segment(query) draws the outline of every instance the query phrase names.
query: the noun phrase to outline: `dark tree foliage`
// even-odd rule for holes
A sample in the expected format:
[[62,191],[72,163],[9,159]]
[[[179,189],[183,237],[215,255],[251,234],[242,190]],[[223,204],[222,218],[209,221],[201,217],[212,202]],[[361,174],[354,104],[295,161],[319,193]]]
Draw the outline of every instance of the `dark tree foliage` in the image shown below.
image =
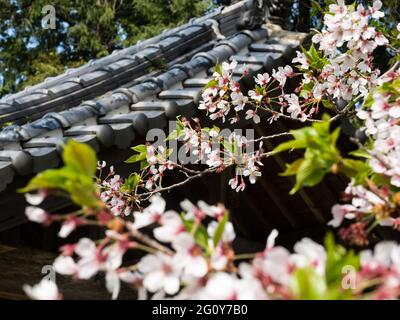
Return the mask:
[[[17,91],[26,86],[43,81],[46,77],[61,74],[66,68],[78,66],[91,59],[106,56],[116,49],[120,49],[133,44],[139,40],[151,37],[166,29],[188,21],[192,17],[202,14],[210,5],[211,1],[207,0],[55,0],[51,1],[45,0],[28,1],[24,0],[0,0],[0,96]],[[56,29],[43,29],[42,20],[46,13],[42,13],[43,7],[50,4],[54,7],[56,15]]]

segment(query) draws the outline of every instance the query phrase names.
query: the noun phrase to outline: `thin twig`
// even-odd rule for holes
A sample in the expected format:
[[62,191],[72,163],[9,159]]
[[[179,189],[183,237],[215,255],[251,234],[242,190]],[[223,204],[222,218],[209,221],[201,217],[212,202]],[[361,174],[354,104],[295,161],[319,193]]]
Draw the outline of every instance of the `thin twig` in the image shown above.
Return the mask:
[[186,179],[178,183],[172,185],[168,187],[161,188],[153,191],[135,195],[135,196],[140,197],[145,197],[150,196],[156,193],[168,191],[172,191],[171,190],[182,186],[189,182],[202,177],[207,174],[216,172],[219,168],[209,168],[194,175],[189,177]]
[[257,139],[247,141],[250,143],[254,143],[269,140],[275,139],[277,138],[291,136],[291,133],[289,132],[284,132],[282,133],[276,134],[268,136],[263,136]]
[[154,248],[168,255],[173,255],[174,253],[173,251],[154,240],[141,232],[135,228],[130,228],[130,233],[133,237],[149,246]]

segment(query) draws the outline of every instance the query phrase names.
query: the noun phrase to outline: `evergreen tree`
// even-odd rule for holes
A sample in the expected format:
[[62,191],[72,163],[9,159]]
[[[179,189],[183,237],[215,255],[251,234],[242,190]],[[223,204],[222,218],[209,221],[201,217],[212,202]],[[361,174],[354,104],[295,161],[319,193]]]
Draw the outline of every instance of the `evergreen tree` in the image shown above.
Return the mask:
[[[54,0],[50,2],[46,0],[29,1],[25,0],[0,0],[0,96],[17,91],[26,86],[43,81],[46,77],[61,74],[66,68],[78,66],[91,59],[106,56],[116,49],[120,49],[135,43],[139,40],[151,37],[158,34],[166,28],[170,28],[187,21],[192,17],[202,14],[209,6],[212,1],[206,0]],[[43,8],[50,4],[54,7],[56,20],[55,29],[44,29],[42,20],[48,12],[42,12]]]

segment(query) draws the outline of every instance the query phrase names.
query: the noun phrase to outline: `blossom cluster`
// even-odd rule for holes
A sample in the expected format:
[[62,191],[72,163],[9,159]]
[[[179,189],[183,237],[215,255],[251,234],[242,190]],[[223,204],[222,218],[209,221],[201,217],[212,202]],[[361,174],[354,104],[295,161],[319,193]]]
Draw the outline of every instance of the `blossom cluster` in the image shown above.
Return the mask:
[[[262,159],[267,156],[263,149],[263,142],[258,143],[257,150],[253,150],[256,144],[255,140],[250,140],[238,133],[234,132],[228,132],[224,135],[219,128],[214,126],[213,128],[201,127],[199,119],[195,118],[192,122],[185,118],[179,121],[179,129],[173,133],[183,145],[181,150],[183,150],[185,155],[185,159],[194,164],[202,164],[207,166],[207,168],[213,172],[221,172],[230,167],[235,167],[235,176],[229,181],[229,185],[238,192],[244,190],[246,186],[245,178],[248,178],[251,184],[255,184],[257,179],[261,174],[260,168],[263,166]],[[182,156],[179,150],[172,150],[160,145],[156,147],[151,145],[146,145],[146,157],[147,165],[142,176],[145,186],[148,191],[155,192],[162,190],[162,178],[165,171],[170,170],[177,169],[189,176],[198,174],[201,171],[191,170],[185,167],[178,162],[172,161],[170,156],[173,152],[178,153],[178,157]]]
[[149,191],[156,190],[162,187],[162,180],[165,170],[174,170],[174,163],[168,159],[168,150],[163,146],[159,146],[155,147],[151,145],[146,145],[146,159],[148,166],[145,174],[142,179],[145,180],[145,188]]
[[[324,16],[324,29],[313,36],[312,42],[319,45],[319,51],[312,46],[310,50],[297,51],[297,56],[291,61],[298,66],[299,73],[295,72],[289,65],[272,70],[272,76],[267,73],[259,74],[254,77],[255,87],[246,94],[241,91],[240,82],[233,75],[238,62],[224,63],[218,67],[202,96],[203,100],[200,104],[199,109],[206,110],[212,120],[220,118],[224,121],[232,109],[237,114],[229,119],[233,123],[240,120],[239,112],[246,110],[246,119],[253,119],[256,124],[260,122],[260,111],[266,111],[271,114],[270,121],[277,120],[281,115],[286,115],[304,122],[318,112],[321,102],[326,106],[337,109],[336,105],[342,101],[348,102],[359,96],[366,96],[373,86],[381,83],[380,72],[373,64],[373,53],[377,47],[386,45],[390,42],[375,26],[378,20],[384,17],[384,12],[380,10],[382,6],[381,1],[374,1],[373,5],[367,8],[360,4],[356,8],[345,5],[344,0],[340,0],[335,4],[331,4],[328,11]],[[301,94],[285,93],[284,89],[288,79],[302,74],[300,84],[294,92]]]
[[[212,79],[202,94],[202,100],[199,106],[199,110],[206,110],[211,120],[221,119],[224,123],[227,117],[234,109],[235,115],[229,118],[230,123],[237,123],[240,119],[240,112],[245,111],[245,120],[252,120],[257,124],[261,121],[259,110],[269,111],[272,115],[270,119],[272,121],[279,118],[279,112],[275,111],[276,107],[280,107],[282,112],[287,105],[287,101],[293,100],[292,95],[285,95],[283,90],[288,78],[292,78],[295,74],[291,66],[280,67],[276,70],[274,69],[271,76],[267,73],[259,74],[254,77],[254,81],[256,85],[254,89],[248,91],[247,95],[242,92],[240,82],[241,78],[235,80],[234,71],[238,63],[234,60],[230,63],[224,62],[221,66],[217,67]],[[301,112],[294,110],[295,106],[287,109],[296,117]],[[247,76],[249,72],[245,72],[242,76]]]
[[[365,122],[364,130],[373,140],[373,149],[370,151],[371,155],[370,163],[372,170],[376,173],[390,177],[390,183],[396,187],[400,187],[400,168],[399,164],[400,158],[400,128],[399,124],[400,114],[400,101],[398,97],[389,93],[374,92],[373,97],[373,103],[370,110],[360,109],[356,115]],[[396,74],[396,78],[400,80],[400,74]]]
[[[47,189],[40,184],[37,194],[27,194],[26,198],[30,205],[25,212],[29,220],[46,225],[56,222],[61,223],[59,237],[66,238],[80,226],[95,226],[105,231],[103,238],[95,241],[86,237],[60,248],[60,255],[53,263],[57,273],[85,280],[104,273],[106,286],[113,299],[119,298],[122,282],[137,290],[139,299],[290,299],[313,298],[351,298],[400,299],[400,246],[393,242],[381,242],[375,248],[353,256],[355,273],[351,290],[341,287],[342,270],[331,265],[347,250],[325,247],[306,237],[296,243],[292,251],[274,244],[279,232],[273,230],[268,237],[266,247],[262,252],[238,254],[234,251],[235,231],[224,205],[209,205],[200,200],[196,205],[187,200],[181,203],[182,212],[167,210],[165,201],[159,193],[174,187],[163,184],[165,172],[175,170],[187,177],[177,187],[208,172],[219,173],[231,167],[236,171],[228,183],[234,191],[244,191],[247,181],[254,184],[261,175],[262,159],[274,154],[263,150],[263,138],[251,140],[235,132],[224,136],[218,127],[203,128],[197,119],[178,119],[177,129],[167,140],[179,138],[185,155],[191,157],[193,164],[206,166],[205,170],[195,170],[190,166],[171,160],[173,150],[161,145],[142,145],[131,148],[138,152],[126,162],[139,162],[142,171],[123,180],[111,167],[106,177],[101,176],[107,164],[98,162],[99,176],[92,191],[80,197],[70,189],[52,185]],[[388,39],[380,32],[379,19],[384,17],[381,1],[374,1],[371,6],[346,6],[344,0],[338,0],[324,17],[324,28],[311,39],[318,46],[299,52],[292,61],[298,69],[287,66],[254,76],[255,87],[246,94],[241,90],[241,78],[248,75],[246,69],[241,77],[236,76],[237,61],[223,63],[216,67],[213,78],[204,90],[199,108],[206,111],[211,120],[238,122],[242,115],[258,125],[264,112],[270,114],[270,122],[284,116],[304,122],[314,120],[317,126],[324,127],[319,120],[312,119],[322,105],[341,115],[344,109],[358,107],[359,97],[364,100],[363,107],[357,110],[357,117],[369,139],[362,151],[369,171],[362,183],[354,177],[344,193],[343,202],[332,207],[333,218],[328,224],[335,228],[341,227],[338,235],[349,244],[361,246],[367,245],[369,233],[378,225],[400,230],[399,208],[400,204],[400,128],[399,72],[395,70],[382,75],[372,62],[375,49],[388,44]],[[38,207],[54,188],[68,193],[82,209],[70,214],[51,214]],[[44,280],[36,286],[25,285],[24,290],[32,299],[61,299],[62,295],[54,283]],[[319,133],[314,129],[315,135],[287,142],[284,150],[303,148]],[[96,161],[86,170],[81,170],[85,182],[91,181]],[[338,156],[329,172],[338,171],[346,159]],[[286,92],[291,78],[300,82],[294,92]],[[128,259],[127,253],[133,250],[142,252],[135,261]],[[308,292],[302,292],[301,283],[313,284]],[[145,209],[139,206],[148,200],[150,204]],[[313,147],[322,149],[323,139]],[[69,178],[78,183],[75,174]],[[339,107],[344,100],[348,107]],[[383,84],[377,91],[372,88]],[[256,151],[253,146],[260,141]]]
[[341,230],[342,237],[352,243],[362,245],[367,243],[368,229],[378,225],[400,230],[400,218],[398,214],[400,178],[399,164],[400,154],[400,128],[399,124],[400,112],[400,103],[396,87],[397,79],[400,79],[400,74],[396,71],[392,71],[385,77],[390,78],[390,82],[372,92],[363,107],[358,110],[357,115],[363,124],[361,128],[371,140],[370,147],[365,152],[369,166],[372,171],[373,176],[380,177],[380,183],[374,183],[373,178],[365,185],[356,185],[353,180],[344,193],[349,203],[333,206],[332,213],[334,218],[329,224],[335,227],[340,227],[344,218],[357,221],[349,227]]
[[380,189],[375,189],[374,192],[363,186],[350,184],[346,189],[344,198],[350,203],[335,205],[332,209],[333,219],[327,224],[336,228],[342,225],[344,218],[352,222],[350,226],[341,228],[339,234],[343,240],[353,245],[364,246],[369,243],[368,234],[377,225],[394,228],[400,231],[400,219],[396,214],[396,207],[390,200],[388,189],[384,188]]
[[380,82],[378,78],[380,73],[379,69],[375,68],[373,64],[373,52],[379,46],[383,46],[388,44],[388,39],[372,24],[385,16],[384,12],[380,10],[382,6],[381,1],[374,1],[372,6],[367,8],[360,4],[355,8],[352,6],[346,6],[344,0],[338,0],[338,4],[330,4],[329,11],[324,17],[324,29],[313,37],[313,42],[318,43],[320,48],[328,59],[328,62],[323,67],[312,90],[312,95],[317,99],[321,99],[326,92],[335,99],[343,99],[346,101],[350,101],[359,95],[366,96],[372,87]]
[[[76,243],[64,245],[61,249],[61,255],[55,260],[53,265],[57,273],[72,276],[78,279],[90,279],[100,272],[105,273],[106,287],[114,299],[118,297],[122,281],[139,290],[139,298],[212,299],[296,299],[301,298],[293,285],[293,278],[298,270],[306,270],[311,267],[311,272],[321,279],[326,278],[328,253],[324,247],[309,239],[305,238],[295,244],[293,252],[274,244],[279,232],[273,230],[269,236],[265,249],[261,252],[243,257],[236,255],[232,247],[235,236],[233,225],[229,222],[227,210],[221,205],[211,206],[201,201],[196,205],[187,200],[180,204],[184,211],[181,215],[174,211],[166,210],[166,202],[158,195],[151,198],[151,204],[141,212],[134,212],[134,222],[125,221],[111,216],[105,232],[105,238],[95,242],[87,238],[82,238]],[[361,266],[356,276],[353,297],[361,296],[366,284],[373,280],[376,287],[370,298],[381,299],[398,298],[400,293],[400,247],[392,242],[378,244],[374,252],[366,251],[361,253]],[[26,285],[23,290],[33,299],[58,299],[62,297],[55,284],[44,281],[33,287]],[[128,250],[142,250],[147,253],[133,265],[125,265],[124,256]],[[154,240],[142,242],[145,236],[138,236],[139,230],[153,225],[152,233]],[[241,258],[249,261],[240,262]]]
[[100,177],[104,168],[106,168],[106,162],[102,161],[101,163],[98,163],[98,170],[100,173],[98,184],[101,190],[100,198],[103,202],[107,204],[111,212],[116,216],[122,216],[120,215],[128,216],[131,212],[131,207],[129,202],[121,191],[121,189],[124,183],[124,179],[119,175],[115,174],[113,166],[111,166],[108,175],[104,178]]

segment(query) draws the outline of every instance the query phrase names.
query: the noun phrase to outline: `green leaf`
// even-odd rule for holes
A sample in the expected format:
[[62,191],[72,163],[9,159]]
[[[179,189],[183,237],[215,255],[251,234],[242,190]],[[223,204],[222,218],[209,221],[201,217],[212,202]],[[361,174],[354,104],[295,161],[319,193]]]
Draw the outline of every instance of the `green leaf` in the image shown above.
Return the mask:
[[319,300],[324,299],[326,294],[327,288],[324,277],[318,275],[314,269],[309,267],[297,269],[294,273],[291,278],[291,286],[292,290],[297,298],[303,300]]
[[132,156],[126,160],[125,159],[125,163],[135,163],[143,160],[146,159],[146,153],[139,153],[141,154],[137,154]]
[[135,190],[139,183],[141,178],[139,174],[137,173],[132,173],[125,181],[123,186],[122,187],[123,190],[128,192],[132,192]]
[[315,47],[313,43],[308,50],[302,48],[303,55],[304,54],[309,62],[311,68],[318,70],[322,70],[324,66],[328,63],[328,60],[324,55],[322,51],[318,51]]
[[350,155],[361,158],[370,159],[371,159],[371,155],[365,150],[359,149],[358,150],[352,151],[348,154]]
[[331,109],[331,111],[334,107],[333,103],[329,100],[323,99],[322,102],[323,106],[328,109]]
[[177,130],[175,130],[171,132],[165,140],[166,141],[174,140],[179,138],[180,135],[179,134]]
[[146,159],[145,159],[141,161],[140,164],[140,170],[142,170],[148,167],[149,165],[149,164]]
[[214,70],[213,68],[214,72],[218,73],[218,74],[222,75],[223,71],[222,73],[222,66],[221,64],[217,64],[214,68]]
[[75,203],[81,206],[92,207],[96,207],[99,205],[99,201],[96,195],[97,188],[93,180],[93,178],[83,173],[75,171],[74,169],[68,166],[61,167],[63,168],[48,170],[43,172],[31,179],[27,186],[18,191],[23,193],[30,192],[42,189],[57,190],[61,190],[67,192]]
[[63,167],[65,168],[48,170],[38,174],[30,180],[27,186],[18,190],[19,192],[24,193],[30,192],[42,189],[65,189],[65,182],[69,179],[73,178],[76,174],[72,169]]
[[354,179],[355,183],[358,184],[364,184],[365,182],[372,173],[372,169],[370,167],[367,162],[363,161],[345,158],[342,161],[343,166],[339,170],[348,177]]
[[91,177],[96,173],[97,161],[97,157],[95,153],[92,148],[85,144],[77,142],[71,139],[68,142],[63,152],[63,160],[65,165],[80,173],[85,174]]
[[[182,221],[185,228],[188,233],[192,234],[196,244],[205,250],[206,253],[209,254],[209,247],[208,240],[209,240],[207,231],[205,227],[201,224],[200,225],[196,224],[195,224],[194,220],[187,220],[185,217],[183,212],[181,216]],[[194,235],[193,233],[194,230]]]
[[297,160],[291,164],[286,166],[286,170],[280,175],[285,176],[296,175],[296,184],[289,194],[295,194],[302,186],[315,186],[323,179],[324,175],[332,170],[332,166],[340,160],[340,153],[336,148],[336,144],[340,134],[339,127],[330,134],[330,123],[328,115],[323,115],[323,120],[319,122],[314,122],[311,127],[306,127],[299,129],[290,131],[294,138],[293,140],[285,142],[277,146],[273,151],[275,154],[284,151],[296,149],[305,149],[304,157]]
[[133,150],[139,153],[146,153],[147,151],[147,146],[142,144],[143,145],[138,145],[131,148]]
[[327,255],[325,275],[328,286],[335,288],[341,288],[343,279],[343,271],[345,267],[353,267],[355,271],[358,271],[360,266],[360,259],[358,255],[352,250],[347,251],[344,247],[336,244],[333,233],[329,232],[326,236],[324,242]]
[[306,148],[307,144],[306,145],[306,141],[300,140],[293,140],[289,141],[282,143],[276,147],[273,151],[274,154],[282,152],[287,150],[302,149]]
[[147,157],[147,146],[145,145],[137,145],[137,146],[130,148],[133,150],[139,153],[137,154],[136,154],[125,160],[125,163],[134,163],[142,161],[146,159]]
[[282,176],[291,176],[296,175],[300,167],[304,160],[304,158],[299,158],[291,164],[286,164],[286,168],[285,172],[279,174]]
[[291,195],[295,194],[302,186],[307,186],[309,187],[317,185],[323,178],[326,171],[325,168],[321,167],[321,164],[314,159],[304,159],[304,160],[299,167],[296,176],[296,183],[294,187],[290,192]]
[[97,187],[94,181],[94,176],[97,164],[97,157],[93,150],[88,146],[70,139],[64,149],[63,156],[65,164],[63,168],[47,170],[40,173],[30,180],[26,187],[19,190],[19,192],[29,192],[43,189],[64,191],[70,196],[73,202],[83,207],[97,207],[101,205],[97,195]]
[[311,81],[305,84],[303,84],[302,89],[300,93],[300,96],[303,98],[307,98],[314,87],[314,82]]
[[[218,86],[218,81],[215,79],[210,80],[205,86],[204,89],[213,88]],[[220,72],[217,73],[221,74],[222,73],[222,69]]]
[[225,226],[229,218],[229,214],[230,213],[226,212],[223,218],[218,225],[214,235],[213,240],[214,247],[217,247],[223,235],[225,228]]

